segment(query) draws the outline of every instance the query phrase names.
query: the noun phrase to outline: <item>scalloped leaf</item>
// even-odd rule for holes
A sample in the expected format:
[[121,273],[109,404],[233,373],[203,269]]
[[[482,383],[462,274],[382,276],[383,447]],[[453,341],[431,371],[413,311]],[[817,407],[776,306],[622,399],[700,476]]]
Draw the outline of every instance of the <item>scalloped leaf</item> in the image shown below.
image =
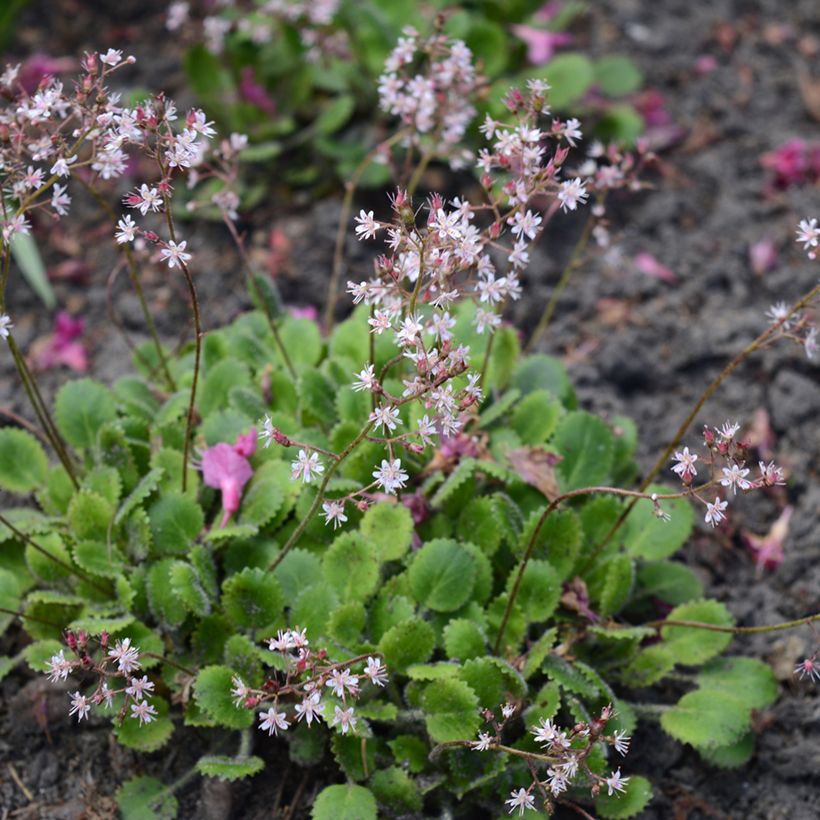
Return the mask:
[[538,671],[554,645],[557,635],[557,630],[554,626],[543,632],[543,633],[528,650],[524,666],[522,672],[524,678],[529,679],[534,673]]
[[57,426],[67,442],[76,448],[87,449],[95,446],[98,431],[103,425],[115,419],[117,414],[114,398],[109,390],[101,382],[86,378],[65,383],[59,390],[55,399],[55,415]]
[[366,600],[375,592],[379,581],[379,566],[372,543],[358,532],[347,532],[337,536],[324,555],[322,561],[324,577],[337,592],[343,601],[359,599]]
[[43,483],[46,479],[48,471],[48,462],[46,454],[40,442],[28,432],[10,427],[0,428],[0,489],[22,494],[29,492]]
[[462,606],[472,595],[477,573],[476,563],[469,550],[452,539],[435,539],[425,544],[415,555],[409,569],[408,575],[411,589],[416,600],[423,605],[438,612],[451,612]]
[[122,785],[117,791],[115,797],[123,820],[173,820],[177,817],[178,803],[177,799],[165,785],[157,779],[152,777],[143,776],[133,778]]
[[636,595],[657,598],[674,606],[703,596],[703,584],[696,574],[686,565],[670,561],[643,562],[638,569],[636,585]]
[[602,790],[595,802],[595,810],[599,816],[608,820],[625,820],[639,814],[649,803],[652,798],[652,790],[651,783],[645,778],[641,776],[631,775],[628,780],[623,794],[615,793],[611,796]]
[[481,707],[492,709],[505,701],[510,694],[513,698],[522,697],[527,690],[525,681],[521,675],[502,659],[489,656],[466,661],[462,666],[459,674],[462,680],[469,685],[478,698]]
[[604,483],[610,473],[614,451],[614,438],[611,431],[600,418],[582,411],[575,411],[566,415],[559,423],[552,444],[563,458],[556,467],[563,492]]
[[444,629],[443,636],[445,650],[448,658],[464,661],[477,657],[483,656],[486,652],[486,636],[480,626],[467,618],[458,618],[450,621]]
[[543,354],[535,354],[520,360],[513,373],[512,382],[524,395],[539,389],[546,390],[571,409],[575,402],[572,386],[566,369],[559,359]]
[[295,548],[291,550],[274,570],[274,574],[279,582],[282,589],[286,606],[292,606],[301,591],[311,585],[322,572],[322,565],[321,560],[316,554],[304,549]]
[[211,601],[198,572],[191,564],[183,561],[173,561],[168,569],[170,582],[172,588],[187,610],[197,616],[202,617],[208,615],[211,609]]
[[122,480],[118,471],[113,466],[101,465],[91,470],[84,478],[81,485],[82,489],[88,489],[104,497],[112,507],[117,507],[122,489]]
[[299,594],[291,608],[290,617],[291,624],[306,629],[312,641],[317,641],[322,637],[328,635],[331,614],[339,606],[339,599],[334,587],[322,580],[318,580],[304,588]]
[[154,562],[148,570],[145,583],[146,593],[151,611],[157,619],[171,627],[179,626],[185,619],[188,611],[184,602],[179,596],[171,580],[171,570],[176,562],[174,559],[168,558]]
[[268,462],[258,469],[247,487],[243,496],[239,519],[239,524],[263,527],[275,518],[283,506],[286,494],[282,486],[282,467],[276,462]]
[[676,704],[661,715],[661,725],[666,732],[676,739],[699,748],[712,748],[723,747],[736,743],[749,728],[750,718],[750,710],[732,696],[720,691],[712,690],[699,690],[685,694]]
[[158,487],[164,475],[162,468],[154,468],[147,473],[142,477],[137,485],[123,501],[116,513],[114,521],[115,525],[119,526],[131,513],[135,509],[145,501]]
[[432,682],[425,688],[422,700],[422,708],[425,714],[425,722],[428,733],[433,741],[439,743],[463,739],[473,739],[481,723],[479,712],[479,699],[471,687],[462,680],[452,678]]
[[73,556],[75,564],[88,573],[100,577],[115,578],[125,569],[124,557],[120,549],[114,545],[109,548],[105,543],[97,541],[86,541],[78,542],[73,548]]
[[[685,665],[699,665],[721,653],[732,641],[732,633],[711,631],[707,629],[687,627],[664,626],[661,631],[662,637],[678,662]],[[705,599],[686,603],[675,608],[667,616],[667,620],[683,620],[728,627],[734,626],[734,620],[725,605],[717,601]]]
[[108,530],[114,514],[114,508],[107,500],[100,495],[88,490],[81,490],[75,494],[69,506],[67,515],[69,523],[75,537],[80,540],[93,540],[106,542],[108,538]]
[[485,428],[490,426],[496,421],[502,418],[516,403],[520,399],[522,394],[520,390],[514,388],[507,391],[495,401],[480,414],[478,428]]
[[382,637],[379,643],[379,650],[384,655],[386,667],[393,673],[403,674],[409,665],[426,662],[432,655],[435,644],[435,636],[431,626],[425,621],[412,618],[401,622],[390,628]]
[[457,528],[457,532],[469,538],[488,556],[492,556],[497,550],[501,543],[504,533],[502,524],[499,520],[497,499],[485,497],[479,497],[471,500],[462,510]]
[[[685,543],[693,529],[694,515],[691,504],[687,499],[664,500],[660,502],[663,511],[672,518],[668,521],[660,519],[655,515],[652,502],[648,499],[639,499],[626,521],[623,530],[623,542],[627,550],[631,555],[651,560],[657,560],[669,557]],[[663,494],[677,491],[663,485],[650,485],[645,492]]]
[[220,725],[233,729],[242,729],[250,727],[254,721],[254,712],[248,709],[237,707],[231,695],[232,679],[235,673],[228,667],[220,665],[210,665],[200,670],[193,685],[194,696],[199,707],[213,720]]
[[639,687],[647,687],[661,680],[674,669],[676,657],[673,650],[667,644],[654,644],[640,651],[630,662],[623,673],[623,678],[629,685]]
[[210,777],[225,781],[234,781],[253,776],[264,769],[264,761],[256,756],[241,756],[233,757],[225,755],[208,755],[199,759],[196,764],[197,771],[205,777]]
[[546,442],[555,430],[562,412],[561,404],[549,391],[541,389],[532,391],[518,403],[511,417],[510,424],[525,445],[537,445]]
[[398,814],[406,814],[410,812],[419,812],[422,807],[422,797],[414,780],[402,769],[396,766],[391,766],[384,769],[380,769],[374,773],[370,781],[370,785],[380,805],[384,806],[391,812]]
[[218,410],[224,409],[228,403],[230,389],[234,387],[249,387],[251,383],[249,367],[239,359],[227,357],[207,368],[202,385],[197,397],[197,406],[200,413],[203,418]]
[[377,820],[377,804],[372,792],[368,789],[354,784],[328,786],[316,797],[311,812],[311,820]]
[[379,503],[370,507],[361,520],[360,529],[363,535],[375,545],[379,559],[383,562],[387,561],[396,560],[404,556],[410,545],[412,538],[414,526],[412,516],[409,509],[401,504]]
[[755,745],[754,732],[747,732],[740,739],[729,745],[709,748],[698,747],[698,751],[707,762],[719,768],[732,769],[741,767],[749,761],[754,753]]
[[147,753],[155,751],[167,743],[174,731],[174,724],[168,716],[169,708],[167,701],[159,697],[150,697],[150,703],[156,708],[157,717],[150,722],[141,725],[138,719],[128,714],[119,725],[115,725],[114,734],[119,742],[123,745],[134,750]]
[[[558,605],[561,593],[561,583],[558,574],[552,565],[546,561],[538,560],[530,560],[525,569],[518,591],[516,602],[530,622],[539,622],[544,621],[552,615]],[[512,570],[508,578],[506,586],[506,594],[510,594],[518,573],[517,565]]]
[[778,697],[778,684],[772,669],[765,663],[752,657],[736,657],[719,658],[712,661],[700,671],[696,678],[697,686],[706,691],[716,691],[729,695],[750,709],[762,709],[772,704]]
[[229,577],[222,585],[222,603],[225,614],[237,625],[244,628],[259,628],[273,624],[281,618],[284,605],[284,597],[278,581],[273,573],[256,568],[248,568]]
[[148,509],[154,551],[160,556],[183,555],[189,551],[204,525],[204,515],[202,509],[196,501],[189,496],[171,492],[162,494]]
[[62,539],[54,531],[37,536],[36,542],[41,549],[36,549],[32,544],[26,543],[24,553],[26,564],[31,573],[46,584],[56,584],[63,587],[62,583],[72,575],[69,569],[71,563],[71,557]]

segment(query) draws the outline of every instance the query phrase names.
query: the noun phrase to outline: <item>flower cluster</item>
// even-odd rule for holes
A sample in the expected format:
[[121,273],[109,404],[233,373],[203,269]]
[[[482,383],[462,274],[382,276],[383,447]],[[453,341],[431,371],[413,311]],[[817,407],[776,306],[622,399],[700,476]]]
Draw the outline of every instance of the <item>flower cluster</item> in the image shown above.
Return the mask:
[[[704,427],[703,438],[707,454],[700,467],[708,472],[709,479],[697,486],[693,483],[698,474],[700,457],[685,446],[674,454],[675,462],[671,469],[686,487],[688,493],[705,505],[705,522],[715,528],[725,519],[729,500],[723,500],[719,493],[711,502],[702,494],[707,490],[722,487],[725,495],[735,496],[738,491],[746,493],[767,487],[785,484],[784,470],[771,462],[759,461],[757,475],[751,475],[751,469],[746,466],[748,445],[737,438],[741,426],[735,422],[727,421],[719,428]],[[660,507],[657,496],[652,497],[658,517],[665,517]]]
[[110,649],[108,633],[102,633],[99,639],[99,654],[97,658],[93,657],[89,645],[90,637],[82,630],[76,634],[68,630],[65,637],[68,650],[75,656],[67,658],[62,649],[48,661],[46,673],[52,682],[65,681],[70,674],[97,677],[96,687],[84,694],[77,690],[70,694],[69,715],[76,715],[79,722],[87,717],[93,706],[113,709],[116,700],[121,702],[118,718],[120,722],[127,718],[137,720],[140,726],[151,722],[157,718],[156,707],[148,700],[154,689],[154,684],[146,675],[138,676],[141,666],[139,648],[132,645],[129,638],[118,639]]
[[539,810],[536,801],[540,797],[540,806],[550,815],[554,809],[554,805],[571,786],[587,784],[594,798],[605,788],[610,796],[624,792],[630,778],[622,775],[619,767],[606,778],[591,769],[588,758],[593,749],[601,742],[612,746],[618,754],[624,756],[629,752],[630,738],[622,730],[607,735],[606,725],[616,716],[611,706],[604,707],[598,718],[587,722],[580,722],[568,730],[560,729],[551,719],[541,719],[531,731],[542,752],[535,754],[506,746],[502,740],[502,732],[518,710],[516,705],[508,703],[501,707],[501,721],[490,709],[483,713],[493,730],[479,732],[478,739],[469,744],[474,751],[484,752],[492,750],[512,753],[527,760],[532,779],[529,787],[514,789],[506,802],[512,815],[517,809],[520,817],[527,810]]
[[381,108],[386,112],[399,118],[408,128],[407,144],[424,145],[425,150],[438,156],[449,156],[453,168],[464,167],[471,157],[469,153],[456,149],[476,112],[472,101],[482,81],[475,71],[470,50],[462,40],[449,40],[445,35],[435,34],[428,38],[422,38],[414,28],[407,27],[386,62],[378,87]]
[[[271,735],[286,731],[293,723],[304,721],[307,726],[323,720],[331,727],[338,727],[342,735],[355,730],[358,718],[352,705],[361,694],[361,682],[365,681],[382,688],[387,681],[387,671],[378,654],[364,656],[337,663],[330,663],[325,649],[315,651],[311,649],[305,631],[297,629],[278,632],[277,637],[267,640],[268,648],[284,660],[284,670],[272,669],[260,688],[251,688],[235,675],[231,693],[237,707],[253,709],[267,705],[267,710],[259,712],[259,729]],[[354,675],[353,668],[364,663],[363,669]]]

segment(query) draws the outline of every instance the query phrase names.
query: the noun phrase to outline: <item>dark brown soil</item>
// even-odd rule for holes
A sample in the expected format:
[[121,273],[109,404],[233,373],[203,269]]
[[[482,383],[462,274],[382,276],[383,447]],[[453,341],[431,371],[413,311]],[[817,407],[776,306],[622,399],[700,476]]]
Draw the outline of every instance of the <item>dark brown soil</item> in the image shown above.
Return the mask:
[[[796,136],[816,140],[819,132],[798,91],[798,73],[815,65],[820,51],[820,11],[815,0],[692,3],[685,0],[608,0],[594,6],[588,37],[594,53],[627,52],[644,68],[649,85],[664,94],[671,116],[684,130],[683,139],[663,154],[665,173],[655,178],[656,191],[615,201],[614,218],[620,254],[585,262],[566,291],[542,348],[567,360],[583,406],[598,413],[630,415],[640,425],[640,465],[648,469],[711,378],[765,326],[764,312],[773,301],[796,299],[818,276],[792,240],[798,219],[819,214],[817,188],[792,188],[767,198],[759,155]],[[800,617],[820,609],[820,567],[817,538],[820,384],[817,370],[799,350],[782,345],[744,362],[705,407],[687,440],[694,445],[699,427],[732,418],[746,423],[762,408],[771,420],[777,459],[791,475],[785,493],[735,504],[734,525],[763,534],[786,502],[795,506],[783,564],[775,571],[758,574],[738,535],[698,534],[685,549],[685,559],[705,580],[708,595],[725,602],[741,625],[758,625]],[[757,754],[747,766],[735,771],[717,770],[652,726],[638,729],[626,768],[649,775],[657,789],[644,818],[730,818],[810,820],[818,816],[820,701],[817,688],[793,681],[792,664],[815,649],[812,633],[806,630],[736,639],[732,649],[770,661],[783,683],[780,700],[758,718]],[[0,744],[0,806],[16,817],[69,818],[114,816],[108,793],[134,773],[151,773],[169,782],[187,770],[201,751],[198,738],[186,734],[183,746],[141,759],[114,745],[103,723],[79,731],[66,719],[64,693],[20,673],[3,681]],[[133,44],[144,85],[180,92],[179,51],[163,32],[158,3],[120,3],[101,13],[96,3],[41,1],[26,14],[15,49],[22,56],[37,49],[76,55],[84,49]],[[257,214],[247,227],[260,261],[265,259],[271,228],[283,231],[292,250],[278,281],[288,303],[322,306],[340,201],[334,199],[298,208],[292,203]],[[57,284],[60,302],[88,320],[93,376],[109,382],[126,370],[127,347],[107,318],[104,282],[115,259],[106,234],[86,244],[91,272],[87,284]],[[217,327],[249,306],[228,240],[220,226],[192,225],[185,229],[200,258],[198,285],[208,327]],[[285,801],[302,774],[273,766],[251,784],[224,790],[195,780],[180,791],[183,817],[269,818],[281,780],[286,779]],[[561,270],[575,225],[560,221],[535,258],[513,320],[524,330],[532,327]],[[172,341],[188,323],[182,284],[159,271],[145,271],[146,283],[163,335]],[[23,285],[11,287],[9,301],[23,347],[50,329],[51,319]],[[751,271],[747,247],[765,236],[780,246],[780,264],[760,277]],[[637,272],[630,260],[639,252],[651,253],[679,276],[675,286]],[[139,310],[123,279],[116,287],[115,305],[135,338],[142,338]],[[0,405],[26,412],[24,400],[5,360],[0,362]],[[368,251],[350,239],[348,262],[351,273],[368,271]],[[716,70],[699,75],[694,62],[703,54],[716,58]],[[94,219],[80,208],[76,234],[91,232]],[[64,374],[45,374],[46,389],[53,390]],[[33,799],[10,777],[11,764]],[[269,744],[259,741],[257,753],[270,754]]]

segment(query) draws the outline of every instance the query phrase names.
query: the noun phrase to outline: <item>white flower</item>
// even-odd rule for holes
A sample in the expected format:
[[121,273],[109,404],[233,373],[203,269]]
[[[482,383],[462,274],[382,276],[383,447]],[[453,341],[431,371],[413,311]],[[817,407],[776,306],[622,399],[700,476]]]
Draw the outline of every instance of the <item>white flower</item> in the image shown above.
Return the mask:
[[608,789],[608,795],[612,796],[615,792],[619,792],[623,793],[625,791],[624,787],[631,778],[621,776],[620,769],[618,769],[611,774],[609,778],[604,778]]
[[325,468],[319,461],[318,454],[314,452],[308,456],[305,450],[300,449],[296,460],[291,463],[291,468],[292,472],[291,476],[292,480],[295,480],[301,475],[303,483],[310,483],[314,476],[323,473]]
[[185,252],[187,242],[183,241],[178,244],[171,240],[169,240],[166,248],[161,249],[160,255],[163,261],[168,261],[168,268],[173,268],[178,265],[181,267],[191,259],[191,255]]
[[512,814],[517,808],[519,811],[519,816],[523,816],[525,809],[530,810],[535,810],[535,803],[534,796],[529,794],[525,789],[521,788],[517,791],[513,790],[511,793],[511,798],[505,801],[506,804],[510,805],[509,814]]
[[60,650],[55,656],[54,654],[48,664],[48,670],[49,680],[53,682],[60,680],[65,680],[71,670],[72,666],[71,662],[66,660],[64,656],[64,651]]
[[373,364],[368,364],[364,369],[357,374],[357,381],[354,381],[352,386],[354,391],[368,390],[372,390],[378,385],[378,381],[375,376]]
[[808,678],[811,681],[816,680],[820,681],[820,665],[816,662],[815,658],[807,658],[795,665],[794,673],[802,679]]
[[112,708],[115,693],[109,688],[107,683],[104,683],[100,689],[99,700],[105,702],[105,708]]
[[556,728],[550,719],[540,719],[540,725],[531,730],[537,743],[538,742],[549,746],[557,736],[557,730]]
[[743,469],[737,464],[732,464],[730,468],[722,467],[723,477],[719,483],[723,486],[731,489],[734,495],[739,487],[742,491],[750,488],[751,484],[745,477],[750,472],[748,468]]
[[89,699],[79,693],[79,691],[77,691],[71,695],[71,707],[68,715],[78,714],[78,722],[87,716],[90,710],[91,706]]
[[263,731],[267,731],[269,735],[278,734],[278,730],[286,731],[290,724],[285,718],[285,712],[277,712],[275,707],[270,707],[267,712],[259,712],[260,723],[258,728]]
[[136,193],[130,194],[123,201],[131,207],[138,209],[144,217],[149,211],[156,212],[161,208],[163,200],[157,189],[146,184],[142,184]]
[[354,217],[357,224],[355,230],[358,240],[374,238],[381,226],[375,220],[373,211],[366,212],[362,209],[358,217]]
[[152,694],[154,687],[154,683],[148,680],[147,676],[144,676],[140,679],[131,677],[130,684],[126,689],[126,694],[130,695],[137,701],[144,699],[145,693]]
[[561,133],[567,141],[572,147],[576,146],[575,140],[579,140],[582,139],[582,132],[580,129],[580,120],[573,118],[566,120],[561,129]]
[[381,335],[385,330],[391,329],[391,315],[385,311],[375,310],[373,317],[368,318],[368,324],[370,324],[372,328],[371,333],[375,332],[377,335]]
[[807,358],[811,360],[816,357],[820,348],[820,343],[818,343],[818,327],[812,327],[809,330],[803,342]]
[[237,707],[241,707],[244,705],[250,690],[238,676],[233,676],[232,681],[233,687],[231,691],[231,694]]
[[113,67],[119,64],[122,60],[122,51],[109,48],[106,53],[100,55],[100,60],[106,64]]
[[718,496],[714,503],[707,503],[707,511],[705,517],[705,522],[714,528],[725,518],[724,511],[728,505],[728,502],[722,501]]
[[576,210],[579,203],[584,204],[588,198],[588,194],[581,179],[576,178],[569,181],[562,182],[557,196],[563,211]]
[[382,427],[385,432],[392,431],[396,429],[397,424],[401,424],[399,417],[399,412],[398,408],[385,405],[381,405],[369,415],[369,420],[375,423],[376,427]]
[[687,446],[683,450],[675,453],[674,458],[679,462],[672,467],[672,471],[684,480],[688,480],[697,475],[697,470],[694,463],[698,460],[698,455],[690,453]]
[[820,229],[818,227],[816,218],[801,220],[798,226],[796,242],[803,244],[804,250],[808,251],[813,248],[817,248],[820,241]]
[[344,512],[344,503],[341,501],[333,500],[323,502],[322,507],[325,518],[325,524],[329,524],[332,520],[334,531],[343,523],[349,519]]
[[523,215],[520,211],[516,212],[513,218],[507,220],[508,224],[512,225],[511,229],[513,234],[520,238],[522,234],[526,236],[530,239],[534,239],[538,232],[538,228],[542,221],[541,216],[528,210]]
[[489,734],[485,732],[480,732],[477,741],[473,741],[470,745],[473,750],[480,751],[486,751],[493,742]]
[[627,755],[629,748],[630,740],[625,731],[619,731],[614,734],[613,745],[616,751],[623,756]]
[[50,173],[57,176],[62,177],[70,176],[70,164],[76,161],[78,155],[72,155],[71,157],[63,158],[61,157],[57,159],[50,169]]
[[502,714],[505,719],[509,719],[515,712],[515,706],[507,701],[502,707]]
[[6,314],[0,314],[0,338],[4,339],[8,339],[11,330],[14,326],[11,321],[10,317]]
[[66,187],[55,183],[52,191],[51,206],[60,216],[64,216],[68,214],[68,207],[71,203],[71,198],[66,192]]
[[341,734],[346,734],[351,729],[355,729],[357,719],[354,716],[353,706],[343,710],[337,705],[335,708],[334,716],[330,723],[330,727],[341,725]]
[[309,727],[313,720],[322,720],[321,710],[320,712],[321,698],[319,692],[313,692],[305,696],[301,703],[295,705],[295,710],[297,714],[297,721],[304,719]]
[[134,241],[136,234],[137,227],[131,216],[127,214],[117,222],[117,226],[118,230],[115,234],[115,238],[118,244],[125,244]]
[[435,427],[426,414],[422,418],[417,420],[418,434],[423,445],[426,446],[433,444],[432,436],[436,435],[436,431]]
[[140,726],[151,722],[156,718],[157,713],[155,707],[145,700],[144,700],[137,703],[131,704],[131,717],[139,720]]
[[380,468],[371,473],[387,494],[395,494],[396,490],[404,488],[405,484],[409,477],[407,473],[401,469],[401,459],[396,459],[389,461],[382,459]]
[[370,680],[374,684],[382,688],[387,680],[387,671],[379,658],[372,657],[368,657],[366,667],[363,672]]
[[759,461],[760,478],[766,486],[781,485],[785,485],[785,477],[783,468],[776,466],[773,461],[766,464],[762,461]]
[[342,670],[332,670],[330,679],[326,682],[326,686],[331,688],[335,697],[344,698],[346,688],[354,697],[358,692],[358,677],[351,674],[349,669],[346,668]]
[[113,649],[108,651],[108,656],[117,661],[118,667],[118,671],[124,675],[128,675],[133,671],[141,667],[138,661],[139,653],[139,648],[131,646],[130,638],[126,638],[117,641]]
[[[781,301],[773,304],[769,307],[765,314],[770,323],[775,323],[784,319],[789,314],[789,308],[785,302]],[[789,322],[784,322],[783,326],[784,330],[788,328]]]
[[736,422],[731,422],[727,420],[720,429],[716,430],[717,434],[727,442],[731,441],[740,428],[740,424]]

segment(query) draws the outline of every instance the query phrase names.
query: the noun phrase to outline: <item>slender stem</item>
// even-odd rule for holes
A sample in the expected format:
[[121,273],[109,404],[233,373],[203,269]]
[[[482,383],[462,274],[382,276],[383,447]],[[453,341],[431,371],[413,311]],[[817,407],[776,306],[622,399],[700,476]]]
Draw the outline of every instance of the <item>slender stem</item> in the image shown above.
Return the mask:
[[434,155],[433,150],[427,150],[422,156],[411,177],[407,187],[407,193],[409,197],[412,197],[423,175]]
[[568,261],[562,272],[560,279],[553,291],[539,322],[525,346],[524,353],[528,353],[538,344],[546,330],[552,318],[559,298],[569,282],[588,244],[596,217],[590,212],[582,231],[575,245]]
[[63,626],[54,622],[29,615],[23,612],[0,606],[0,612],[15,616],[21,619],[29,620],[34,622],[39,623],[62,630]]
[[[167,360],[155,322],[149,308],[142,288],[132,250],[128,243],[116,246],[123,251],[127,264],[129,277],[140,304],[144,319],[156,350],[160,366],[168,386],[172,391],[177,389],[174,380],[170,372]],[[117,224],[117,216],[110,204],[92,185],[78,176],[82,185],[91,195],[108,216],[113,226]]]
[[[720,385],[739,365],[747,357],[765,345],[780,328],[795,314],[804,308],[820,294],[820,283],[791,306],[787,314],[771,325],[731,360],[711,382],[680,426],[674,437],[640,485],[640,491],[645,490],[662,470],[675,450],[679,445],[699,411]],[[578,574],[583,574],[620,528],[638,501],[633,499],[625,508],[601,541],[590,554],[580,569]]]
[[150,652],[141,651],[140,655],[158,660],[192,677],[196,676],[196,671],[188,668],[162,655]]
[[[557,758],[554,756],[544,755],[515,748],[498,743],[492,743],[487,750],[499,751],[528,760],[531,760],[548,763],[555,763]],[[459,740],[440,743],[435,746],[430,753],[429,759],[434,760],[439,756],[442,751],[449,748],[470,747],[474,741]]]
[[20,530],[5,517],[4,515],[0,514],[0,523],[8,528],[13,533],[47,558],[64,569],[71,574],[79,578],[103,594],[108,595],[111,590],[98,584],[93,579],[77,568],[59,558],[51,553],[41,545],[36,542],[28,535]]
[[670,619],[651,621],[640,626],[657,629],[667,626],[672,626],[705,629],[709,631],[739,634],[759,634],[787,630],[815,622],[820,620],[820,612],[812,615],[790,621],[769,625],[750,627],[736,627],[722,626],[694,621]]
[[223,219],[233,239],[243,261],[249,286],[252,290],[265,315],[275,343],[284,363],[292,378],[296,380],[298,376],[282,339],[277,325],[267,303],[260,292],[254,277],[253,270],[242,239],[230,218],[225,214]]
[[330,480],[337,469],[353,450],[367,435],[374,425],[375,421],[369,421],[359,433],[344,449],[338,456],[336,460],[329,465],[326,471],[310,509],[291,535],[280,552],[267,569],[273,570],[278,566],[301,536],[310,521],[317,511],[324,497],[324,493]]
[[12,411],[5,408],[0,408],[0,415],[5,416],[19,426],[22,427],[42,441],[45,445],[50,446],[50,442],[46,435],[30,422]]
[[405,136],[406,132],[403,128],[387,140],[380,143],[365,156],[354,170],[351,177],[345,185],[345,191],[336,235],[332,271],[328,286],[324,320],[325,333],[329,336],[333,328],[335,308],[338,300],[339,288],[343,266],[345,241],[349,227],[349,220],[355,193],[362,176],[377,155],[386,149],[392,146]]

